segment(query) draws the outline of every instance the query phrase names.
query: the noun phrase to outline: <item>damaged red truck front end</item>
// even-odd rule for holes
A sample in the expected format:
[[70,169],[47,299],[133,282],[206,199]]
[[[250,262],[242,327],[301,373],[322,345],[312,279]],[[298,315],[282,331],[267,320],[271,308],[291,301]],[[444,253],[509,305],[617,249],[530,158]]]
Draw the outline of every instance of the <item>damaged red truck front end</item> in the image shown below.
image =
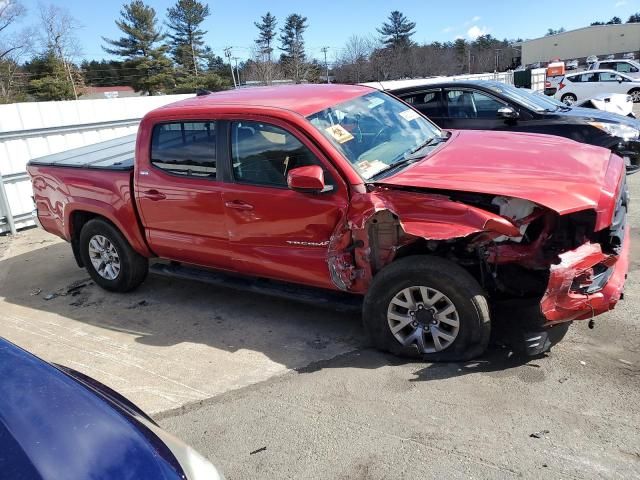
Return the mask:
[[306,85],[277,88],[238,89],[186,100],[151,112],[142,121],[133,152],[126,150],[132,138],[103,146],[104,158],[84,158],[84,149],[31,162],[29,166],[39,218],[45,229],[70,241],[79,266],[85,266],[97,284],[114,291],[129,291],[144,281],[150,257],[170,260],[170,275],[213,280],[212,270],[250,277],[244,286],[274,289],[272,282],[286,282],[286,291],[293,295],[304,287],[363,303],[363,323],[375,346],[400,355],[421,356],[430,360],[464,360],[481,354],[488,344],[492,325],[500,319],[523,330],[527,354],[542,353],[562,337],[571,321],[592,318],[613,308],[622,296],[629,260],[628,194],[623,160],[608,150],[553,136],[491,131],[443,131],[410,106],[385,93],[359,86]]

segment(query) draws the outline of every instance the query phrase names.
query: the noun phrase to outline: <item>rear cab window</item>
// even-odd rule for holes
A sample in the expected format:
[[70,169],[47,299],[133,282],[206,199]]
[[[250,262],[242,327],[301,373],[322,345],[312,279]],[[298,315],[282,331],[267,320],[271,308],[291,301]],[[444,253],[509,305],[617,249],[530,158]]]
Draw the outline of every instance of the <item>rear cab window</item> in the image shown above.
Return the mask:
[[156,125],[153,130],[151,148],[151,165],[171,174],[190,177],[200,177],[212,179],[216,179],[216,125],[214,121],[197,121],[195,122],[178,122],[164,123]]

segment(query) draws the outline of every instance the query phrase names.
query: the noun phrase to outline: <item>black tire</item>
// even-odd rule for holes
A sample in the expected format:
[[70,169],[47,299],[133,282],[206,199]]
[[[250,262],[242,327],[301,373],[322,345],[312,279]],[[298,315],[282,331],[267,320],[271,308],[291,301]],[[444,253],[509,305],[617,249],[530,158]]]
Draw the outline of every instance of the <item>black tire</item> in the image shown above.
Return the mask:
[[[577,101],[577,97],[574,94],[568,93],[561,97],[561,101],[567,105],[571,105],[575,103]],[[571,99],[571,103],[567,103],[566,100],[568,100]]]
[[[489,342],[491,331],[491,321],[487,300],[484,292],[476,280],[465,270],[456,264],[438,257],[424,256],[409,256],[394,262],[386,267],[375,276],[365,297],[363,308],[363,320],[365,328],[374,346],[382,350],[401,356],[424,359],[428,361],[465,361],[481,355],[485,350]],[[459,318],[459,329],[454,341],[447,347],[438,352],[428,353],[420,352],[415,344],[405,346],[392,334],[387,318],[387,313],[391,300],[403,289],[417,285],[433,288],[444,294],[457,309]]]
[[634,103],[640,103],[640,89],[636,88],[632,89],[627,93],[632,97]]
[[[109,291],[122,292],[128,292],[139,286],[145,279],[148,273],[148,260],[136,252],[117,228],[105,220],[99,219],[92,219],[85,224],[81,231],[79,245],[81,258],[86,269],[96,284]],[[113,245],[120,260],[120,270],[117,276],[111,280],[104,277],[96,270],[92,263],[89,251],[89,243],[96,234],[105,237]]]

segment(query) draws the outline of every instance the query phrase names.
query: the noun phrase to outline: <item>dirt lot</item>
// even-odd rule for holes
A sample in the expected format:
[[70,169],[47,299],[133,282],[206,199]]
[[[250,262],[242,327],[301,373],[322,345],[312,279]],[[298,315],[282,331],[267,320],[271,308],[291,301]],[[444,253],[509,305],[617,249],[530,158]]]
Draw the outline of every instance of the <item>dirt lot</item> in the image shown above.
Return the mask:
[[[15,239],[0,238],[0,334],[40,356],[84,372],[113,387],[154,415],[164,427],[186,440],[222,468],[229,479],[338,478],[380,479],[385,478],[640,478],[640,324],[637,317],[640,310],[640,256],[635,249],[625,299],[614,312],[599,318],[593,331],[584,322],[573,326],[565,341],[544,358],[523,362],[509,356],[509,351],[493,346],[484,358],[464,364],[431,364],[401,361],[365,347],[358,317],[191,282],[169,280],[153,276],[134,294],[111,295],[94,286],[75,265],[67,245],[37,229],[21,232]],[[632,207],[633,238],[637,246],[640,215]],[[633,196],[640,194],[639,175],[630,178]]]

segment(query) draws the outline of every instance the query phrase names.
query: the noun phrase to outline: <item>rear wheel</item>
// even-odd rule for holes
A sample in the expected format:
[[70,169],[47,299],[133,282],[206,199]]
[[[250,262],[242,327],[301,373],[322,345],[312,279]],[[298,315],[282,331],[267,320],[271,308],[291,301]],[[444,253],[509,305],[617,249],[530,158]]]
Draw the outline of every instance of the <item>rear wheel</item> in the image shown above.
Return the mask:
[[571,106],[572,105],[577,101],[577,97],[574,94],[568,93],[561,97],[561,101],[567,105]]
[[103,288],[113,291],[124,292],[133,290],[143,282],[148,272],[148,260],[144,257],[135,252],[121,233],[111,224],[101,219],[93,219],[86,223],[81,231],[79,244],[81,257],[86,269],[94,281]]
[[633,89],[628,92],[628,94],[631,96],[634,103],[640,103],[640,89]]
[[430,361],[461,361],[470,359],[483,353],[489,341],[491,325],[487,301],[481,287],[469,273],[456,264],[437,257],[413,256],[396,261],[381,271],[373,280],[364,301],[363,316],[365,328],[375,346],[381,349],[401,356],[420,357]]

